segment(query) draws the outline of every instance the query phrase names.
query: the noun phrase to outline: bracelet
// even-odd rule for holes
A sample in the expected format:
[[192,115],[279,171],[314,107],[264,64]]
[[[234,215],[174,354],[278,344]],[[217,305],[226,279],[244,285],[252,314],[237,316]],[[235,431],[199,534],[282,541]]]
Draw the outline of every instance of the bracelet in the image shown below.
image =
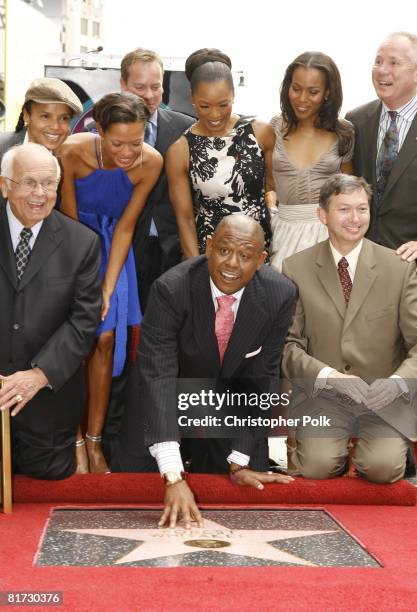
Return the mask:
[[101,442],[102,440],[102,436],[100,435],[98,436],[92,435],[87,432],[85,435],[85,438],[93,442]]
[[270,190],[265,192],[265,202],[266,202],[268,206],[274,206],[276,205],[277,197],[275,190]]
[[229,474],[231,475],[235,474],[240,471],[247,469],[251,469],[250,465],[249,464],[242,466],[243,465],[234,464],[230,464],[229,470]]

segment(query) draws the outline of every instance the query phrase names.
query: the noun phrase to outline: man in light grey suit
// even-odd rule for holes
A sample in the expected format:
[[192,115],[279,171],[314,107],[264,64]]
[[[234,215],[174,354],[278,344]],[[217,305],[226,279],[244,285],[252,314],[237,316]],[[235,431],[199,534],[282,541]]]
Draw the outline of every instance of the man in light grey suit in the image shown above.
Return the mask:
[[[363,105],[348,113],[345,117],[354,124],[355,130],[354,171],[357,176],[363,176],[373,188],[373,199],[371,209],[371,222],[367,237],[377,243],[396,250],[405,243],[399,252],[410,261],[417,256],[417,36],[407,32],[400,32],[389,35],[378,48],[372,71],[372,80],[378,99]],[[388,176],[383,176],[382,161],[386,139],[393,133],[395,138],[395,152],[391,161],[385,162],[385,171]]]
[[296,382],[301,391],[296,400],[305,399],[294,412],[301,416],[303,412],[312,418],[327,417],[320,428],[311,424],[303,428],[300,423],[296,431],[297,445],[292,451],[292,459],[299,473],[307,477],[328,479],[344,472],[348,456],[351,435],[356,438],[353,462],[358,472],[373,482],[394,482],[404,476],[408,440],[417,440],[417,423],[414,399],[417,370],[417,280],[415,264],[402,261],[393,251],[364,239],[369,223],[369,201],[371,192],[364,179],[338,173],[328,180],[321,188],[319,218],[328,228],[330,239],[284,260],[283,272],[299,287],[299,296],[294,317],[283,352],[283,369],[285,376]]

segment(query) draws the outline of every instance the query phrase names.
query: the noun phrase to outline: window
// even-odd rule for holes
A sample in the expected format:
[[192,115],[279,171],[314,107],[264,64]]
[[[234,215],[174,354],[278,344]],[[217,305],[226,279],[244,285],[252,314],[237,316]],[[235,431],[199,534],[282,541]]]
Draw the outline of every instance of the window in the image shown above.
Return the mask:
[[93,33],[92,33],[94,37],[99,37],[100,35],[100,23],[98,22],[93,21],[93,25],[92,23],[93,29]]
[[88,35],[88,20],[84,18],[81,18],[81,34],[84,35]]

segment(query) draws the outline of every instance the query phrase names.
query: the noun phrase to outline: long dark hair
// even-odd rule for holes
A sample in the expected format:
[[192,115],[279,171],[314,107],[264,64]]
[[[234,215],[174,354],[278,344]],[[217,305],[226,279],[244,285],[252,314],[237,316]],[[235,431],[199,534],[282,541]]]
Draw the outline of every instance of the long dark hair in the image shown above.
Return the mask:
[[284,128],[284,139],[297,127],[297,119],[289,99],[289,91],[292,81],[294,72],[299,66],[308,69],[318,69],[325,77],[325,87],[328,93],[320,108],[316,127],[336,133],[339,140],[339,156],[345,155],[351,147],[353,136],[353,127],[347,121],[339,119],[339,113],[342,105],[343,97],[340,73],[334,61],[324,53],[318,52],[304,52],[296,58],[287,68],[280,88],[280,102]]

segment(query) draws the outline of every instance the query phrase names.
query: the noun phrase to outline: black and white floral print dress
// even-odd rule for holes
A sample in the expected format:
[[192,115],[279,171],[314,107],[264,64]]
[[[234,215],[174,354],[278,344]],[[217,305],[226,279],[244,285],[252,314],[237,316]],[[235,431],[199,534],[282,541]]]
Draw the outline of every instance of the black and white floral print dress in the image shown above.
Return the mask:
[[258,221],[264,230],[267,249],[271,238],[270,217],[265,200],[265,175],[264,154],[257,141],[252,126],[252,120],[240,119],[228,136],[214,137],[196,135],[189,128],[184,135],[188,141],[190,156],[189,167],[196,217],[196,223],[200,254],[205,252],[206,238],[211,235],[222,218],[233,213],[244,213]]

